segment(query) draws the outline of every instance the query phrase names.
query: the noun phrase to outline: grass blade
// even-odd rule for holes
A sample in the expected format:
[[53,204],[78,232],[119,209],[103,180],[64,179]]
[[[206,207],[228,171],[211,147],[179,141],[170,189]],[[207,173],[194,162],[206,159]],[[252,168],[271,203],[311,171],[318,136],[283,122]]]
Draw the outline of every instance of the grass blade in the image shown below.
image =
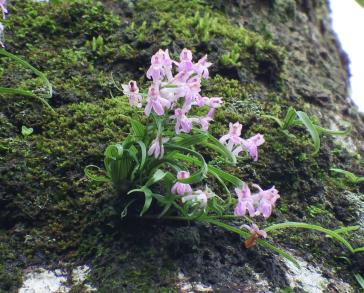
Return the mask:
[[[296,259],[288,253],[281,249],[277,247],[262,239],[257,239],[257,243],[265,248],[274,252],[280,255],[290,261],[296,266],[299,268],[300,267]],[[208,220],[202,220],[204,221],[216,226],[217,226],[226,230],[237,234],[245,238],[249,238],[250,237],[250,233],[239,229],[233,226],[231,226],[222,222],[214,220],[206,219]]]
[[313,155],[317,154],[319,152],[320,146],[320,139],[319,134],[315,126],[310,119],[306,113],[301,111],[297,111],[296,113],[301,121],[305,126],[308,131],[309,132],[314,144],[314,150]]
[[292,228],[296,228],[312,230],[318,231],[326,234],[330,236],[347,248],[350,252],[354,253],[354,249],[347,240],[337,233],[335,231],[327,229],[317,225],[307,224],[309,223],[291,222],[285,222],[287,223],[274,224],[264,229],[267,233],[276,230],[281,229]]
[[353,274],[355,278],[361,287],[363,290],[364,288],[364,279],[360,274],[356,273]]

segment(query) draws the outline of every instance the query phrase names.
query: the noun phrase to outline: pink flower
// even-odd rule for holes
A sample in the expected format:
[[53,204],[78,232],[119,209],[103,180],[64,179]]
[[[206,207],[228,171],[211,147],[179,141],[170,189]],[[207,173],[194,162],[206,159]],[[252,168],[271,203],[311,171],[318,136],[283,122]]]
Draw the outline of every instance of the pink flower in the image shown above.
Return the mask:
[[207,97],[203,97],[199,95],[199,96],[196,97],[195,101],[197,106],[201,107],[206,105],[208,104],[210,99]]
[[258,204],[255,215],[259,215],[262,214],[264,218],[267,218],[271,216],[272,210],[275,205],[276,201],[280,198],[280,196],[274,186],[271,188],[267,190],[262,190],[260,186],[259,186],[255,184],[253,186],[259,190],[259,192],[253,196],[255,197]]
[[271,217],[270,216],[277,200],[280,196],[274,186],[267,190],[263,190],[259,185],[253,184],[254,188],[258,189],[257,193],[252,194],[248,186],[249,185],[244,184],[244,186],[240,188],[236,188],[235,191],[238,197],[238,202],[233,213],[237,216],[245,216],[247,210],[249,213],[250,217],[261,215],[265,218]]
[[209,76],[209,73],[208,68],[213,64],[207,61],[207,55],[206,55],[200,59],[194,67],[196,73],[203,76],[206,80]]
[[199,93],[200,93],[201,89],[201,79],[197,76],[193,76],[193,77],[189,79],[185,85],[185,101],[183,107],[183,108],[186,112],[190,110],[191,106],[194,104],[196,104],[196,100],[199,100],[201,97]]
[[191,131],[192,127],[192,121],[186,116],[184,111],[180,108],[176,108],[178,109],[175,109],[175,114],[170,118],[175,118],[176,120],[175,130],[176,134],[179,134],[181,132],[189,133]]
[[127,84],[129,85],[122,85],[123,91],[123,92],[129,99],[129,103],[131,106],[135,106],[139,108],[143,107],[142,106],[142,97],[139,93],[139,89],[136,82],[132,80]]
[[234,213],[236,216],[245,216],[247,209],[251,218],[255,216],[254,200],[252,196],[251,197],[251,192],[247,184],[245,184],[240,188],[235,188],[235,191],[238,197],[238,202],[235,208]]
[[192,70],[193,70],[192,56],[192,52],[189,50],[185,48],[184,48],[180,54],[180,63],[177,63],[179,72],[183,71],[188,72]]
[[4,31],[4,27],[2,23],[0,21],[0,46],[3,47],[4,47],[4,45],[2,41],[2,36]]
[[210,189],[206,187],[204,191],[200,190],[197,190],[192,193],[192,194],[182,197],[182,202],[184,203],[188,201],[197,202],[199,202],[201,207],[206,207],[207,205],[208,199],[214,196],[216,195],[210,190]]
[[145,113],[148,117],[150,114],[152,108],[156,114],[160,116],[164,114],[166,108],[168,109],[171,105],[170,101],[166,99],[161,97],[159,91],[159,86],[156,84],[152,84],[149,89],[148,91],[147,104],[145,108]]
[[259,228],[256,224],[252,224],[251,226],[246,225],[242,225],[241,228],[245,228],[253,235],[255,234],[260,236],[264,238],[268,237],[267,236],[267,234],[264,230],[260,229]]
[[210,121],[214,120],[211,117],[207,116],[206,117],[202,117],[198,118],[198,121],[201,126],[201,129],[204,131],[208,131]]
[[242,141],[242,138],[240,137],[242,128],[242,125],[238,122],[234,123],[229,123],[229,133],[221,137],[219,141],[223,144],[226,144],[227,142],[227,150],[228,148],[231,152],[235,145],[240,145]]
[[240,146],[237,147],[233,152],[234,155],[237,156],[244,150],[248,151],[251,157],[256,161],[258,160],[258,147],[264,143],[265,142],[264,137],[264,136],[260,134],[257,134],[252,137],[246,140],[244,139],[242,139]]
[[151,61],[151,65],[146,74],[148,79],[153,79],[154,82],[161,80],[164,76],[166,74],[168,78],[172,79],[172,75],[171,71],[172,67],[172,61],[169,56],[168,50],[164,51],[160,49],[156,54],[152,56]]
[[[172,193],[180,195],[192,194],[192,189],[190,185],[185,183],[177,182],[173,185],[173,186],[171,190]],[[177,178],[178,180],[185,179],[190,177],[190,173],[187,171],[179,171],[177,174]]]
[[256,161],[258,160],[258,147],[264,143],[265,142],[264,137],[264,136],[260,134],[257,134],[252,137],[246,140],[244,140],[243,139],[242,144],[244,147],[249,153],[252,158]]
[[213,119],[216,109],[217,108],[221,107],[223,103],[222,98],[218,97],[213,97],[209,99],[208,103],[210,108],[208,113],[207,116],[207,117],[211,118],[211,120]]
[[167,142],[170,139],[166,138],[163,138],[159,136],[157,136],[152,142],[150,146],[148,151],[148,155],[150,156],[155,155],[153,156],[157,159],[159,159],[163,158],[164,154],[164,148],[163,144]]
[[2,12],[3,16],[3,19],[7,18],[6,17],[6,13],[7,15],[8,11],[6,8],[6,0],[0,0],[0,8]]
[[220,97],[211,97],[209,100],[209,107],[212,108],[218,108],[222,106],[223,102],[222,98]]
[[163,62],[164,72],[166,76],[169,81],[173,79],[172,70],[172,66],[173,62],[169,55],[169,52],[167,48],[164,52],[163,57]]

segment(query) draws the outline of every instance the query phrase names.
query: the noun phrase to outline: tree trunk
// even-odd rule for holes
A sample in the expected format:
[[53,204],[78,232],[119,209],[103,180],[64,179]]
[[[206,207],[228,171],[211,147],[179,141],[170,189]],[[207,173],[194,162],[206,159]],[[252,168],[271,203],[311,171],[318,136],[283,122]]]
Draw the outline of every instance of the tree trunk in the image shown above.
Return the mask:
[[[301,264],[300,270],[279,256],[258,246],[247,249],[236,235],[203,224],[144,219],[121,218],[123,200],[108,185],[99,185],[85,180],[83,168],[90,163],[102,167],[103,152],[108,143],[122,140],[130,129],[125,116],[135,115],[125,107],[125,99],[112,83],[111,73],[118,84],[134,79],[145,89],[147,83],[145,73],[149,66],[151,56],[160,48],[166,48],[176,57],[184,47],[191,49],[197,58],[207,54],[214,64],[210,72],[211,77],[202,87],[207,96],[222,96],[226,105],[218,112],[211,131],[220,136],[230,121],[243,123],[244,137],[257,132],[264,134],[266,140],[257,162],[245,159],[240,160],[237,168],[230,171],[247,182],[257,183],[265,187],[276,186],[281,196],[272,218],[272,223],[291,221],[311,223],[334,229],[364,223],[363,184],[355,184],[329,170],[334,166],[364,177],[364,116],[357,111],[348,95],[349,61],[332,30],[327,1],[321,0],[222,0],[200,1],[141,0],[135,1],[107,0],[100,2],[89,0],[55,1],[38,3],[27,0],[14,0],[9,3],[9,17],[5,22],[7,50],[19,55],[46,74],[55,88],[50,104],[56,111],[55,115],[27,97],[0,97],[1,153],[0,178],[0,292],[15,292],[22,284],[22,277],[30,267],[74,269],[83,263],[90,267],[88,282],[100,292],[357,292],[359,288],[352,273],[364,274],[363,253],[353,254],[324,234],[294,229],[272,234],[268,240],[291,253]],[[353,129],[347,137],[322,135],[320,152],[315,157],[311,140],[304,127],[293,127],[287,136],[268,115],[283,118],[290,106],[307,113],[317,125],[332,129],[345,129],[348,121]],[[0,86],[42,89],[42,81],[3,57],[0,61]],[[362,229],[345,236],[355,248],[364,245],[364,234]],[[20,132],[22,125],[34,128],[34,134],[24,137]],[[73,292],[86,292],[86,286],[76,284],[69,279]],[[235,220],[227,223],[238,226],[243,223]]]

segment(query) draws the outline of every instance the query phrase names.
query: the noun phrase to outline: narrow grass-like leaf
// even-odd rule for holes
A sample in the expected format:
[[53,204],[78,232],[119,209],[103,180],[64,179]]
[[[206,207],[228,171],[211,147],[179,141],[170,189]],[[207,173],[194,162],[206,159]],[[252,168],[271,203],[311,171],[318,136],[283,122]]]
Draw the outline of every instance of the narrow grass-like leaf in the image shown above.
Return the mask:
[[[296,259],[288,253],[281,249],[277,247],[262,239],[257,239],[257,243],[265,248],[270,250],[282,256],[293,263],[295,265],[299,268],[300,267]],[[235,227],[216,220],[212,220],[206,219],[207,220],[202,220],[216,226],[220,227],[226,230],[237,234],[245,238],[249,238],[251,236],[250,233],[239,229]]]
[[356,248],[354,249],[354,253],[359,253],[364,252],[364,247],[359,247],[361,248]]
[[294,222],[285,222],[287,223],[274,224],[266,228],[263,229],[268,233],[275,230],[281,229],[292,228],[296,228],[312,230],[318,231],[327,234],[347,248],[350,252],[354,253],[354,249],[349,242],[340,235],[333,230],[327,229],[320,226],[306,223]]
[[204,143],[207,140],[208,136],[204,133],[200,133],[202,134],[189,135],[181,138],[177,141],[175,143],[176,145],[184,147],[189,147],[195,145]]
[[112,145],[109,145],[106,149],[104,153],[104,155],[105,157],[114,159],[121,158],[123,154],[124,150],[123,146],[120,144],[116,144]]
[[[100,172],[101,169],[97,166],[93,165],[89,165],[84,168],[84,170],[85,176],[91,180],[98,182],[109,182],[111,181],[110,178],[109,178],[104,175],[97,175],[94,173],[95,171]],[[95,170],[92,170],[93,169]]]
[[143,207],[140,213],[140,217],[141,216],[147,212],[151,205],[153,198],[153,193],[148,187],[144,186],[142,188],[130,190],[128,193],[129,194],[135,193],[138,192],[144,193],[145,199]]
[[138,140],[140,141],[136,141],[136,143],[140,146],[141,152],[141,160],[139,168],[139,170],[142,170],[145,164],[147,156],[147,152],[146,147],[144,143],[145,142]]
[[[202,155],[199,153],[190,149],[170,144],[166,144],[165,147],[166,149],[175,150],[190,154],[198,158],[200,162],[200,166],[199,164],[200,169],[191,175],[190,176],[189,178],[178,180],[179,182],[184,183],[190,184],[197,183],[201,182],[206,176],[208,169],[207,165]],[[179,158],[179,154],[174,152],[169,155],[168,154],[168,159],[175,159]]]
[[[364,279],[359,273],[355,273],[353,274],[355,278],[363,290],[364,288]],[[363,6],[364,8],[364,5]]]
[[145,133],[145,126],[138,121],[133,119],[130,120],[132,121],[130,121],[133,133],[137,138],[142,139],[144,137]]
[[324,133],[322,134],[327,134],[335,136],[348,136],[346,135],[350,134],[352,128],[350,123],[349,126],[344,130],[333,130],[321,127],[322,126],[315,125],[316,128],[319,134]]
[[229,182],[235,186],[235,187],[239,187],[244,185],[244,182],[235,176],[228,173],[211,165],[208,165],[208,169],[212,175],[216,174],[222,179],[225,181]]
[[297,114],[296,110],[292,107],[288,107],[290,108],[288,109],[285,117],[283,121],[283,125],[282,128],[284,129],[288,129],[293,123],[295,119]]
[[334,232],[340,234],[347,233],[358,230],[361,227],[359,226],[347,226],[349,227],[345,227],[339,228],[333,231],[336,231]]
[[155,171],[155,172],[149,179],[146,183],[145,186],[148,187],[162,180],[167,174],[167,172],[165,172],[160,169],[159,169]]
[[364,8],[364,0],[356,0],[357,3]]
[[284,124],[282,120],[277,117],[270,115],[262,115],[262,117],[274,120],[279,126],[280,128],[284,128],[283,127]]
[[[208,167],[208,173],[209,173],[213,176],[215,176],[218,180],[219,182],[221,178],[223,181],[228,182],[232,184],[237,187],[241,186],[245,183],[244,182],[235,176],[220,169],[211,165],[207,165]],[[201,162],[195,158],[178,153],[173,156],[177,159],[183,160],[190,163],[200,167],[201,166]]]
[[36,95],[32,92],[30,91],[17,88],[8,88],[0,87],[0,94],[15,95],[30,97],[38,100],[42,103],[53,112],[55,113],[54,109],[51,107],[45,99],[40,97]]
[[46,97],[46,99],[50,99],[52,97],[53,93],[52,85],[51,84],[45,75],[45,74],[40,71],[34,67],[24,60],[13,54],[5,50],[0,48],[0,55],[2,55],[10,58],[14,60],[19,64],[20,64],[24,67],[29,69],[36,75],[41,78],[47,87],[48,89],[48,94]]
[[208,138],[208,142],[204,142],[206,143],[202,144],[209,148],[214,150],[225,158],[226,162],[235,165],[236,163],[236,156],[230,151],[224,146],[226,145],[221,144],[219,140],[217,139],[212,135],[208,133],[207,132]]
[[342,169],[336,168],[331,168],[330,170],[336,173],[339,173],[344,175],[349,181],[353,183],[357,183],[364,182],[364,177],[359,177],[357,176],[353,173]]
[[317,154],[319,152],[320,146],[320,139],[319,134],[315,126],[310,119],[306,113],[301,111],[297,111],[296,113],[301,121],[305,126],[308,131],[309,132],[314,144],[314,150],[313,155]]

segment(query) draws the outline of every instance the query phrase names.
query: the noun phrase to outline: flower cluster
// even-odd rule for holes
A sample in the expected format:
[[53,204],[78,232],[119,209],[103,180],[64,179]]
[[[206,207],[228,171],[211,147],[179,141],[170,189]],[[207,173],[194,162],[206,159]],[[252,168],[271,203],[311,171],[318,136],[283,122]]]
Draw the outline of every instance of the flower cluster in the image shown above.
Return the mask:
[[[163,116],[168,123],[172,121],[176,135],[183,133],[190,133],[195,124],[203,131],[208,131],[210,122],[213,120],[216,109],[222,106],[223,102],[221,97],[206,97],[201,94],[201,80],[209,78],[209,68],[212,64],[207,59],[207,54],[194,64],[191,50],[184,48],[180,54],[179,61],[171,59],[168,50],[159,50],[151,59],[151,65],[145,75],[151,82],[144,101],[136,82],[132,80],[126,85],[122,85],[124,94],[128,97],[130,106],[142,108],[144,103],[144,112],[146,116],[154,115]],[[270,216],[276,201],[279,197],[278,192],[274,187],[268,190],[263,190],[257,185],[252,185],[259,191],[252,195],[247,184],[242,186],[235,189],[238,199],[234,214],[238,216],[244,216],[248,212],[251,217],[262,215],[265,219]],[[242,126],[239,122],[229,123],[229,132],[220,138],[219,142],[223,145],[235,156],[239,156],[241,152],[246,151],[252,157],[254,161],[258,160],[258,149],[265,141],[263,135],[257,134],[247,139],[241,138]],[[202,208],[207,207],[208,199],[216,195],[206,186],[204,190],[193,190],[190,184],[183,183],[183,180],[190,177],[190,172],[180,170],[177,174],[177,181],[171,188],[172,193],[181,197],[183,203],[189,202],[196,203]],[[162,130],[158,128],[156,136],[149,145],[148,155],[160,160],[164,155],[164,144],[170,139],[162,136]],[[207,111],[204,116],[193,116],[193,107],[205,107]],[[254,239],[266,235],[254,226],[251,230]]]
[[233,213],[237,216],[245,216],[247,210],[251,218],[258,215],[263,215],[264,219],[270,217],[271,213],[276,201],[280,197],[277,191],[274,186],[268,190],[264,190],[259,186],[253,183],[253,187],[259,191],[257,193],[251,194],[250,188],[246,184],[240,188],[235,188],[235,191],[238,197],[238,202]]
[[[6,17],[6,13],[7,15],[8,11],[6,7],[6,0],[0,0],[0,9],[2,13],[3,17],[4,20]],[[4,45],[2,41],[3,31],[4,33],[4,27],[2,23],[0,21],[0,46],[3,47],[4,47]]]
[[[147,72],[147,78],[152,81],[147,93],[146,104],[144,110],[145,115],[149,116],[152,113],[161,116],[169,112],[173,113],[168,117],[174,121],[176,134],[190,132],[194,124],[200,126],[202,130],[207,131],[212,120],[216,109],[222,105],[222,98],[218,97],[213,97],[209,98],[201,95],[201,80],[209,78],[209,67],[213,64],[207,61],[207,56],[202,57],[197,63],[193,63],[192,58],[192,52],[187,49],[183,49],[180,55],[179,61],[171,60],[168,50],[159,50],[151,59],[151,65]],[[130,106],[142,107],[142,97],[135,81],[130,81],[128,85],[123,85],[123,92],[129,99]],[[191,110],[193,106],[198,107],[208,107],[208,111],[206,115],[201,117],[190,117]],[[149,151],[157,157],[161,158],[162,152],[157,152]],[[155,142],[162,142],[163,140],[158,133]],[[173,74],[173,64],[176,68],[176,75]],[[161,144],[154,149],[162,149]]]
[[256,161],[258,160],[258,147],[265,142],[263,135],[257,134],[248,139],[244,139],[240,137],[241,135],[242,125],[238,122],[234,123],[229,123],[229,132],[225,135],[220,138],[220,142],[226,145],[227,149],[233,152],[234,155],[237,156],[244,150],[248,151],[251,157]]
[[[216,195],[214,194],[206,185],[205,190],[199,190],[193,191],[191,185],[186,183],[176,182],[172,187],[171,192],[174,194],[182,196],[182,202],[184,203],[187,201],[197,202],[202,207],[206,207],[208,199]],[[177,179],[179,180],[186,179],[190,177],[190,173],[187,171],[179,171],[177,174]]]

